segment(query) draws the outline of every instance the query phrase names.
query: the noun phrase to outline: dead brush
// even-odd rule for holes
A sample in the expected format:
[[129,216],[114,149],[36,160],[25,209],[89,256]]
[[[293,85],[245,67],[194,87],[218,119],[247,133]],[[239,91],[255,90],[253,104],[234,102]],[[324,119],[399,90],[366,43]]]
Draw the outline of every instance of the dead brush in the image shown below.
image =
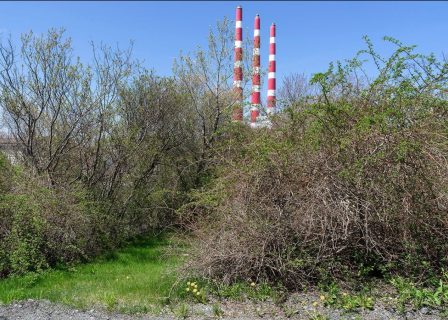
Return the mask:
[[[228,175],[220,178],[236,182],[226,191],[229,196],[193,226],[197,241],[196,251],[189,267],[207,277],[218,278],[226,282],[250,278],[274,281],[278,280],[293,285],[315,280],[320,277],[323,269],[330,274],[342,276],[341,264],[347,271],[355,273],[361,263],[367,264],[373,262],[383,265],[390,263],[402,264],[404,256],[430,261],[437,266],[448,253],[448,223],[446,195],[443,190],[448,166],[442,162],[430,162],[438,156],[430,154],[426,148],[408,154],[405,160],[396,161],[396,145],[385,146],[380,159],[372,160],[369,155],[372,150],[365,149],[365,164],[359,164],[360,157],[342,161],[328,149],[308,153],[292,150],[288,156],[271,154],[272,158],[266,166],[252,171],[229,170]],[[352,150],[369,145],[361,140]]]
[[[413,48],[400,46],[396,53],[383,63],[379,78],[366,87],[357,87],[353,75],[355,62],[314,76],[314,83],[321,87],[321,92],[307,105],[300,105],[300,113],[290,111],[287,117],[277,119],[278,126],[269,132],[257,131],[256,135],[239,132],[244,138],[230,148],[228,144],[217,150],[218,176],[203,192],[201,196],[219,199],[202,214],[191,227],[196,236],[195,251],[187,268],[203,276],[229,282],[248,279],[267,280],[295,287],[321,279],[327,275],[340,277],[366,275],[383,275],[389,272],[423,275],[431,270],[441,270],[448,255],[448,145],[447,102],[440,94],[439,88],[445,86],[448,78],[448,69],[439,64],[439,69],[426,67],[419,71],[426,83],[408,77],[404,69],[415,71],[420,66],[415,63],[417,57],[410,54]],[[430,59],[423,63],[438,63]],[[371,46],[366,52],[373,54]]]

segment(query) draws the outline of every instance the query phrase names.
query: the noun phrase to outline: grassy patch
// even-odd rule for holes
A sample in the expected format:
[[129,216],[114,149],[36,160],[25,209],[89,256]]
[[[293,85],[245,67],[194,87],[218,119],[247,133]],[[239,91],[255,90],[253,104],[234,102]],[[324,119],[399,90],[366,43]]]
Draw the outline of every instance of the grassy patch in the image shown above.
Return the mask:
[[130,313],[154,311],[169,299],[170,291],[175,280],[175,273],[169,271],[181,261],[177,257],[164,255],[172,240],[166,237],[148,239],[142,239],[125,248],[102,257],[94,262],[76,266],[69,270],[50,270],[40,274],[29,274],[25,276],[6,279],[0,281],[0,302],[7,303],[17,300],[28,299],[45,299],[70,305],[80,308],[87,308],[93,306],[98,306]]

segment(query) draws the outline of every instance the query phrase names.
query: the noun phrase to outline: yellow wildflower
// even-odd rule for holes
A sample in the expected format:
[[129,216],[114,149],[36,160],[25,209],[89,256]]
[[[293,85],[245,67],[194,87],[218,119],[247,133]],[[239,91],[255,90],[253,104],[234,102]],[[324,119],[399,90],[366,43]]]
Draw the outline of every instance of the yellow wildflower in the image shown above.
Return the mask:
[[187,287],[186,290],[187,292],[190,291],[190,288]]
[[318,305],[318,302],[314,301],[316,302],[312,302],[314,303],[311,305],[316,306]]
[[325,296],[323,295],[321,295],[320,298],[320,300],[323,300],[321,301],[325,300]]
[[252,287],[256,286],[256,285],[253,281],[251,284]]
[[197,291],[196,287],[194,290],[193,288],[193,293],[196,293]]

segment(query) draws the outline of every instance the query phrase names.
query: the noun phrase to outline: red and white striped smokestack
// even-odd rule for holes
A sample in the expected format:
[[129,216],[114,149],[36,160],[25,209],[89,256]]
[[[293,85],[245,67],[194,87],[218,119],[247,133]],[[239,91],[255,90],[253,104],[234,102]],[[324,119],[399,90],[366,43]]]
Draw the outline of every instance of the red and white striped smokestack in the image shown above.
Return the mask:
[[270,41],[269,56],[268,79],[268,83],[267,106],[267,115],[274,113],[276,104],[276,45],[275,41],[276,35],[276,27],[274,23],[270,26]]
[[236,99],[236,103],[235,107],[233,111],[232,119],[235,121],[243,121],[243,90],[242,85],[243,75],[242,66],[243,68],[242,55],[243,54],[242,45],[243,40],[242,33],[242,7],[238,6],[236,9],[236,20],[235,30],[234,67],[234,80],[233,85]]
[[254,32],[253,55],[253,65],[252,88],[251,107],[250,111],[251,125],[255,125],[257,118],[259,114],[260,104],[260,18],[258,14],[257,14],[254,21]]

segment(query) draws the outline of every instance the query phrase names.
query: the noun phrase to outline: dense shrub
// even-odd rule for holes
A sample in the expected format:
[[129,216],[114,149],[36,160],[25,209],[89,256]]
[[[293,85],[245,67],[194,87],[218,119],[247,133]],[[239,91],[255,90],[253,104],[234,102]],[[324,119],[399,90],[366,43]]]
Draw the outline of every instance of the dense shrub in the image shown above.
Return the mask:
[[10,191],[0,195],[0,275],[21,274],[31,271],[39,271],[49,266],[78,262],[86,259],[113,245],[115,239],[111,235],[112,218],[105,215],[98,205],[91,202],[85,191],[73,187],[69,189],[60,188],[56,189],[50,187],[29,173],[20,172],[10,176],[12,187]]
[[435,59],[413,53],[413,47],[407,47],[392,39],[387,39],[397,45],[397,50],[389,59],[380,58],[367,39],[368,49],[359,54],[369,54],[378,67],[378,76],[374,79],[359,80],[361,61],[358,57],[345,64],[332,65],[328,71],[314,76],[311,82],[320,88],[320,94],[295,101],[294,106],[276,118],[276,127],[269,131],[260,130],[255,134],[246,130],[229,130],[220,150],[216,154],[216,177],[207,187],[194,195],[194,200],[183,212],[183,216],[197,222],[190,225],[197,237],[195,253],[186,268],[204,276],[228,282],[251,279],[279,281],[286,285],[295,286],[327,276],[380,275],[391,272],[413,275],[439,270],[448,262],[448,105],[446,99],[448,65]]
[[11,187],[11,181],[13,173],[13,169],[6,156],[1,152],[0,153],[0,195],[1,195],[9,191]]
[[159,77],[153,72],[142,67],[131,55],[131,46],[125,50],[92,44],[93,61],[83,63],[73,55],[72,41],[63,30],[50,29],[46,35],[37,35],[31,32],[23,35],[19,44],[13,44],[11,39],[0,42],[0,107],[4,124],[19,156],[16,163],[22,172],[0,157],[0,276],[36,271],[46,267],[77,262],[93,256],[102,251],[115,248],[127,240],[175,225],[175,210],[187,200],[186,192],[202,183],[202,178],[207,176],[207,167],[216,133],[229,118],[230,108],[233,104],[231,86],[227,81],[234,70],[226,61],[233,46],[229,36],[230,24],[219,24],[217,38],[211,32],[209,53],[199,50],[195,56],[201,59],[192,65],[190,57],[182,57],[177,64],[174,77]]

